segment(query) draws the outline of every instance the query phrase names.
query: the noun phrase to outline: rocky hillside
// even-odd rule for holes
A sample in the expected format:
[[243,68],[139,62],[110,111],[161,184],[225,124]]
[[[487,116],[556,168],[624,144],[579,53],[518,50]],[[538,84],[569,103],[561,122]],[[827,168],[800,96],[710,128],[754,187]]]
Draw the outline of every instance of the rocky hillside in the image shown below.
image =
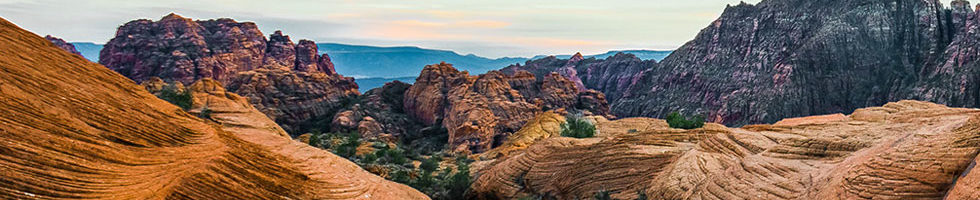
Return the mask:
[[49,35],[43,37],[52,43],[56,46],[64,50],[77,55],[82,55],[75,47],[73,44],[67,42],[60,38]]
[[[947,107],[932,103],[913,101],[900,101],[883,106],[859,109],[848,115],[832,115],[790,119],[771,125],[752,125],[741,128],[728,128],[718,124],[708,124],[703,128],[691,130],[673,129],[660,119],[633,118],[614,121],[597,120],[599,137],[582,139],[555,137],[539,139],[530,146],[495,155],[475,164],[474,174],[479,174],[471,189],[471,197],[478,199],[550,198],[561,199],[591,198],[601,191],[616,199],[636,199],[641,196],[651,199],[966,199],[980,199],[977,181],[980,173],[971,170],[976,163],[980,142],[980,110]],[[556,130],[555,116],[546,115],[528,126],[518,134],[528,134],[527,139]]]
[[217,82],[205,80],[190,87],[197,102],[192,110],[202,110],[205,106],[214,111],[209,120],[201,119],[159,99],[126,77],[60,49],[43,38],[23,30],[9,22],[0,20],[0,67],[0,113],[0,158],[0,171],[4,172],[0,179],[0,199],[317,199],[429,199],[422,194],[403,185],[386,181],[333,154],[291,140],[269,119],[248,104],[243,97],[225,92]]
[[575,82],[579,89],[592,89],[600,91],[604,93],[610,102],[615,102],[622,97],[638,91],[634,91],[632,87],[637,84],[642,75],[654,69],[658,64],[655,60],[643,60],[631,54],[622,53],[618,53],[605,59],[587,58],[578,53],[567,59],[560,59],[554,56],[528,61],[523,65],[519,64],[508,66],[500,71],[509,74],[513,74],[523,70],[531,72],[537,76],[542,77],[553,72],[557,72]]
[[473,77],[466,71],[459,71],[450,64],[442,63],[425,67],[417,80],[405,93],[404,102],[405,112],[427,125],[441,125],[449,131],[449,147],[456,152],[483,152],[498,145],[505,140],[507,135],[518,130],[538,113],[549,110],[564,112],[574,110],[582,110],[588,115],[605,116],[609,114],[607,102],[603,94],[595,91],[579,91],[573,82],[555,73],[542,77],[540,81],[530,72],[522,71],[510,76],[498,71],[493,71]]
[[99,62],[109,68],[140,83],[157,76],[167,82],[177,81],[187,85],[204,78],[211,78],[226,86],[228,90],[245,97],[261,111],[290,131],[295,131],[299,125],[313,118],[328,116],[342,99],[358,95],[357,86],[353,79],[337,74],[329,56],[318,54],[318,46],[310,40],[301,40],[295,44],[278,30],[266,39],[254,23],[246,22],[241,23],[228,19],[197,21],[170,14],[158,21],[136,20],[119,27],[116,36],[105,45],[101,52]]
[[586,88],[604,92],[610,100],[613,113],[619,116],[639,116],[662,117],[671,112],[705,115],[709,121],[733,125],[769,123],[788,117],[848,112],[860,107],[875,106],[902,99],[919,99],[953,106],[980,107],[980,80],[974,75],[977,70],[977,25],[980,19],[968,1],[955,0],[949,9],[936,0],[918,1],[905,0],[891,1],[856,0],[832,1],[767,0],[756,5],[744,4],[727,7],[722,15],[690,41],[659,63],[617,56],[604,60],[543,58],[503,69],[523,69],[539,74],[556,71],[574,80],[578,77]]
[[962,18],[953,20],[939,1],[917,1],[905,0],[893,2],[862,0],[828,1],[770,0],[755,5],[743,4],[728,7],[721,16],[689,42],[665,59],[657,69],[645,74],[633,90],[638,92],[613,103],[614,110],[629,116],[660,116],[675,110],[692,113],[703,113],[711,121],[735,125],[754,123],[770,123],[785,117],[844,112],[867,106],[881,105],[889,101],[907,98],[930,63],[940,58],[940,54],[963,26]]

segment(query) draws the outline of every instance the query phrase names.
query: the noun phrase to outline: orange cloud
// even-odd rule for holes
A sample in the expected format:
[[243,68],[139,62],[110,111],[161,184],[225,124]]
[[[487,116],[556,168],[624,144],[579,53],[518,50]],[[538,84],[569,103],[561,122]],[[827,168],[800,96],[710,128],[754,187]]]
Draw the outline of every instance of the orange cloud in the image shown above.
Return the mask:
[[440,27],[444,27],[447,25],[446,23],[432,22],[416,20],[398,20],[390,22],[390,25],[397,26],[413,27],[422,28]]
[[456,11],[435,10],[429,10],[421,12],[423,13],[434,17],[448,19],[459,19],[464,17],[465,16],[464,12]]
[[463,21],[457,22],[453,24],[455,26],[473,28],[480,28],[493,29],[506,27],[512,25],[508,22],[499,21],[483,20],[476,20],[474,21]]

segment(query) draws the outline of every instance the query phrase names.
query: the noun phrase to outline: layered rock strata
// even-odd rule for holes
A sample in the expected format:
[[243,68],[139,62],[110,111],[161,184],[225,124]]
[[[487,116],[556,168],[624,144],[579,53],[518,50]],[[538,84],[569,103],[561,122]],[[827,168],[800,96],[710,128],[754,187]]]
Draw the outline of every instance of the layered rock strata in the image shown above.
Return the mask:
[[486,162],[473,174],[479,174],[472,188],[474,199],[505,199],[527,197],[538,197],[564,199],[588,198],[601,191],[609,192],[614,199],[634,199],[643,194],[651,199],[943,199],[969,199],[977,197],[976,171],[971,170],[980,149],[980,110],[948,107],[931,103],[915,101],[901,101],[878,107],[865,108],[839,119],[833,115],[794,119],[796,125],[753,125],[740,128],[729,128],[716,124],[708,124],[703,128],[691,130],[672,129],[662,122],[600,122],[596,124],[603,134],[595,138],[580,139],[557,137],[543,139],[526,148]]
[[250,106],[242,97],[225,92],[217,82],[206,80],[186,88],[194,92],[196,111],[206,104],[213,112],[212,121],[202,119],[156,97],[126,77],[53,46],[49,41],[23,30],[9,22],[0,20],[0,65],[5,70],[0,70],[0,136],[0,183],[0,198],[5,199],[360,199],[429,199],[422,194],[404,185],[386,181],[329,152],[292,141],[269,119]]

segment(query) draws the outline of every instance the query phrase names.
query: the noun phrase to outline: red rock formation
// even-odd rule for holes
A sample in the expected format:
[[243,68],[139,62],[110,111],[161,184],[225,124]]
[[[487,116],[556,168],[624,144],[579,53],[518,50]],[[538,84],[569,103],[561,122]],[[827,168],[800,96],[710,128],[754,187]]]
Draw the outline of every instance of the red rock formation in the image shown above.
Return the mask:
[[46,39],[56,46],[68,52],[73,54],[80,55],[81,57],[81,53],[77,50],[73,44],[67,42],[60,38],[54,37],[50,35],[46,35],[45,38]]
[[293,66],[296,61],[296,48],[294,44],[288,35],[283,35],[281,31],[278,30],[269,36],[269,40],[267,44],[264,62],[268,65],[277,65],[282,66],[289,67]]
[[593,58],[585,59],[580,56],[574,56],[569,59],[559,59],[553,56],[547,57],[541,59],[528,61],[523,65],[518,64],[509,66],[500,70],[503,72],[514,75],[521,71],[528,71],[539,77],[545,77],[552,72],[556,72],[574,82],[577,87],[581,90],[593,89],[603,93],[608,97],[610,102],[616,102],[620,97],[628,95],[633,92],[632,88],[643,74],[657,66],[656,60],[642,60],[631,54],[618,53],[606,59],[599,59]]
[[352,78],[328,75],[324,73],[316,73],[296,72],[283,68],[278,69],[259,69],[240,73],[226,85],[228,89],[245,97],[261,111],[269,116],[285,128],[291,131],[296,129],[295,125],[302,123],[308,120],[334,114],[330,112],[340,107],[339,103],[346,98],[352,98],[358,95],[357,87]]
[[434,125],[441,122],[446,109],[448,109],[447,94],[452,87],[470,82],[470,75],[465,71],[460,72],[450,64],[442,63],[437,65],[432,65],[426,66],[417,78],[415,84],[406,91],[404,102],[405,110],[409,115],[416,118],[426,125]]
[[224,91],[216,82],[203,81],[190,87],[198,104],[196,110],[205,103],[213,108],[215,121],[205,121],[155,97],[129,79],[101,66],[57,48],[44,39],[0,19],[0,75],[0,161],[0,199],[429,199],[422,194],[404,185],[386,181],[331,153],[289,139],[267,118],[235,95]]
[[343,132],[355,130],[366,138],[371,138],[383,135],[389,135],[401,138],[415,133],[424,127],[422,123],[404,113],[403,102],[405,91],[412,85],[397,81],[387,83],[382,87],[373,89],[367,92],[358,99],[352,106],[345,108],[334,116],[331,125],[332,131],[339,132]]
[[454,152],[483,152],[502,142],[509,134],[517,131],[529,120],[542,111],[551,110],[561,111],[582,109],[595,115],[608,115],[608,107],[604,97],[594,91],[579,93],[573,82],[555,73],[538,80],[529,72],[517,72],[512,77],[495,70],[478,76],[470,76],[466,71],[460,72],[445,62],[437,65],[430,65],[425,67],[414,85],[406,91],[404,99],[405,110],[409,115],[417,118],[427,125],[442,124],[449,132],[449,145]]
[[310,119],[324,117],[339,106],[337,102],[349,97],[358,95],[357,86],[353,79],[337,75],[327,55],[317,55],[316,43],[303,39],[297,45],[279,31],[265,38],[254,23],[248,22],[241,23],[228,19],[196,21],[171,14],[158,21],[135,20],[120,27],[115,38],[106,44],[100,55],[100,63],[138,82],[158,77],[168,82],[177,81],[186,85],[203,78],[211,78],[223,84],[230,90],[247,98],[261,111],[290,131],[296,131],[299,125]]

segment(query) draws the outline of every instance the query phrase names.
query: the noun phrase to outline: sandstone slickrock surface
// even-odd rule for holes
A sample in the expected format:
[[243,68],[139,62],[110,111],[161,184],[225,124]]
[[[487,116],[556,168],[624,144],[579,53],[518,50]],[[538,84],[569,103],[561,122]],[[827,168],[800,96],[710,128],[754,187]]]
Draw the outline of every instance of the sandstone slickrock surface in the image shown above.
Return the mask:
[[471,76],[465,71],[459,71],[450,64],[439,64],[426,66],[414,84],[405,92],[404,105],[406,113],[418,119],[425,125],[442,124],[449,131],[449,147],[455,152],[483,152],[503,142],[509,134],[518,130],[538,113],[549,110],[564,112],[575,109],[589,112],[596,115],[609,115],[604,96],[594,91],[581,94],[573,82],[556,73],[550,73],[538,81],[532,73],[520,72],[514,75],[507,75],[496,70],[476,76]]
[[577,61],[545,58],[506,68],[501,71],[527,70],[537,74],[574,70],[585,87],[603,92],[609,99],[613,114],[620,116],[664,117],[671,112],[706,115],[707,120],[736,126],[759,123],[772,123],[784,118],[849,112],[855,109],[905,99],[914,99],[961,107],[980,107],[980,76],[976,60],[980,59],[977,13],[968,1],[956,0],[947,9],[937,0],[905,0],[891,1],[851,0],[835,1],[767,0],[754,5],[744,3],[727,7],[722,15],[691,40],[659,63],[618,55],[605,60],[586,59]]
[[73,44],[67,42],[60,38],[55,37],[50,35],[46,35],[44,38],[51,42],[56,46],[68,52],[73,54],[80,55],[81,57],[81,53],[77,50]]
[[798,125],[752,125],[741,128],[729,128],[716,124],[708,124],[703,128],[691,130],[671,129],[661,120],[634,118],[596,123],[602,134],[596,138],[578,139],[562,137],[544,139],[523,150],[516,151],[478,169],[476,182],[472,185],[473,197],[483,199],[513,198],[537,196],[561,199],[588,198],[600,191],[609,191],[615,199],[635,199],[641,192],[651,199],[943,199],[972,199],[978,196],[977,172],[973,170],[980,145],[980,110],[948,107],[931,103],[915,101],[899,101],[882,106],[859,109],[839,120],[825,120],[826,116],[796,119]]
[[289,37],[277,31],[266,39],[256,25],[250,22],[239,22],[229,19],[196,21],[171,13],[158,21],[136,20],[119,27],[115,37],[106,44],[100,55],[100,63],[140,83],[157,76],[167,82],[177,81],[187,85],[204,78],[211,78],[226,86],[229,90],[246,98],[261,111],[290,131],[297,131],[299,125],[313,118],[330,117],[342,99],[358,95],[357,86],[353,79],[336,74],[328,55],[317,55],[317,46],[310,40],[301,40],[295,45]]
[[0,89],[0,164],[0,198],[7,199],[309,199],[428,199],[424,195],[404,185],[386,181],[359,168],[354,164],[330,153],[291,140],[270,120],[246,103],[245,99],[224,91],[217,82],[206,80],[187,88],[194,91],[198,109],[205,104],[215,111],[213,117],[220,125],[200,119],[154,96],[130,80],[104,67],[68,53],[40,37],[23,30],[7,21],[0,19]]

